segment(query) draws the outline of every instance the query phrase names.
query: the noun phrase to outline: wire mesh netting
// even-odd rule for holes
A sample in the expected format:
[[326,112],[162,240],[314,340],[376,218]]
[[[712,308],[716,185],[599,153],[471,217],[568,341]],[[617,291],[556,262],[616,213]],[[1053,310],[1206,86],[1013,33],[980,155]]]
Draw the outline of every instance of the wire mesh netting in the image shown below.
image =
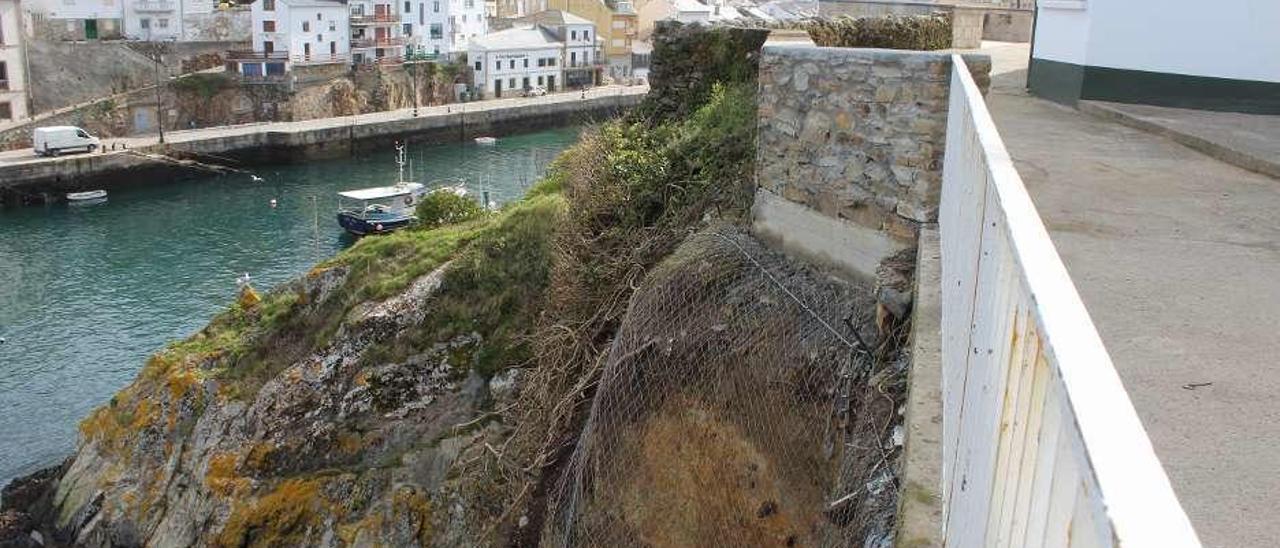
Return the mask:
[[892,444],[884,445],[898,402],[883,391],[882,361],[866,343],[879,344],[871,288],[834,279],[769,250],[738,229],[720,225],[690,237],[674,254],[651,272],[636,293],[608,356],[588,418],[571,458],[550,498],[543,542],[553,546],[825,546],[862,544],[870,529],[887,530],[884,515],[892,516]]

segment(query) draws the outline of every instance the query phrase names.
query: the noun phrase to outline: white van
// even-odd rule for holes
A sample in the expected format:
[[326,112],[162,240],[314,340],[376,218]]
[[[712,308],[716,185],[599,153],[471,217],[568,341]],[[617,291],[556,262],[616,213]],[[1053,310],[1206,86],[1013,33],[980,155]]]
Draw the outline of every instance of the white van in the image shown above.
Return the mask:
[[100,147],[99,139],[89,134],[83,129],[73,126],[53,126],[36,128],[33,133],[33,148],[37,154],[47,156],[55,156],[65,151],[80,151],[93,152]]

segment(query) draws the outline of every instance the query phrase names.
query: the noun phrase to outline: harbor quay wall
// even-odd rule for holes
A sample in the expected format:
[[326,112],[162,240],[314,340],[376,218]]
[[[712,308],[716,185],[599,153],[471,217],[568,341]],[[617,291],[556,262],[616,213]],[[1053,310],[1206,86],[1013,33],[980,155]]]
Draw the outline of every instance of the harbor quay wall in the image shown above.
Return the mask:
[[218,128],[166,135],[167,144],[133,145],[130,150],[11,161],[0,160],[0,205],[56,201],[67,192],[96,188],[113,189],[135,184],[166,181],[208,173],[177,162],[186,160],[250,170],[257,165],[291,163],[323,158],[336,158],[383,148],[405,138],[421,144],[441,144],[461,141],[479,136],[500,136],[608,119],[636,105],[644,96],[645,87],[598,93],[582,98],[574,93],[543,98],[461,104],[421,109],[421,115],[415,118],[403,111],[307,121]]

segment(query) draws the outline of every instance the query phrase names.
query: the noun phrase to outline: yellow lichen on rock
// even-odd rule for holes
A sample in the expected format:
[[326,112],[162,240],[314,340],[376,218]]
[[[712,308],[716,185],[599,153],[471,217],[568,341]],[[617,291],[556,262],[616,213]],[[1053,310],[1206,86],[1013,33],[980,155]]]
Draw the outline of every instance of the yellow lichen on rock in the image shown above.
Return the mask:
[[233,508],[231,515],[215,542],[216,546],[237,547],[249,546],[254,547],[299,546],[307,544],[308,535],[321,525],[326,505],[320,490],[321,482],[317,480],[291,479],[282,482],[270,493],[250,503],[238,502]]
[[205,477],[205,485],[210,491],[225,497],[238,497],[250,488],[250,482],[247,478],[237,477],[236,472],[237,456],[233,453],[220,453],[212,457],[209,462],[208,472]]

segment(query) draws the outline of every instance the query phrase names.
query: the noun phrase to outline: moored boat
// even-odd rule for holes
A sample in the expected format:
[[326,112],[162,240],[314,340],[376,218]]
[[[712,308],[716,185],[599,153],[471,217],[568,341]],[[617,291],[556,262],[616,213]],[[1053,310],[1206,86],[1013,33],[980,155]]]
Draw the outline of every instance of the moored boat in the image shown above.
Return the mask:
[[480,137],[476,137],[474,140],[476,144],[483,145],[495,145],[497,140],[495,137],[485,136]]
[[107,198],[107,191],[99,189],[88,191],[70,193],[66,194],[66,199],[72,202],[101,200]]

